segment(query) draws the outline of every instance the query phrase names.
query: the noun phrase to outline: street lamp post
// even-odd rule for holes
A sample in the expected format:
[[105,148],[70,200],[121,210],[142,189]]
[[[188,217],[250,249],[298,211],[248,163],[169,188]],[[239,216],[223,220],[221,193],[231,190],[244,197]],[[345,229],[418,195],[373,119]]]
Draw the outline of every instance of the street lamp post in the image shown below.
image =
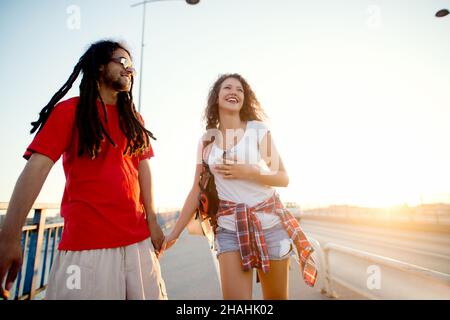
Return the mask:
[[[144,46],[145,46],[144,39],[145,31],[146,9],[146,4],[148,3],[166,1],[182,1],[180,0],[145,0],[134,4],[130,7],[134,7],[142,5],[143,7],[142,31],[141,42],[141,57],[139,75],[139,91],[138,108],[139,113],[140,111],[141,107],[141,103],[142,81],[143,68]],[[185,0],[186,4],[194,5],[198,4],[201,0]]]

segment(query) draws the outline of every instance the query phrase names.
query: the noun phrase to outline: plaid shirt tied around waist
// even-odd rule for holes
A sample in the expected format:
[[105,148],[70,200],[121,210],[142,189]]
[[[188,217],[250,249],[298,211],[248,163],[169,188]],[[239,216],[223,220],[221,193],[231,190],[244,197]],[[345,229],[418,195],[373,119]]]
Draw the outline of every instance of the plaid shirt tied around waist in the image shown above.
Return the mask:
[[269,271],[269,260],[268,253],[261,224],[255,213],[258,212],[271,214],[275,214],[279,216],[287,233],[294,243],[299,258],[300,266],[300,271],[303,279],[308,286],[313,287],[317,278],[317,271],[314,260],[311,255],[313,248],[302,231],[297,221],[289,211],[284,207],[276,192],[272,197],[252,207],[248,207],[245,203],[236,203],[229,201],[220,200],[217,217],[234,214],[236,218],[236,227],[242,263],[242,267],[244,271],[250,270],[252,268],[259,268],[265,273]]

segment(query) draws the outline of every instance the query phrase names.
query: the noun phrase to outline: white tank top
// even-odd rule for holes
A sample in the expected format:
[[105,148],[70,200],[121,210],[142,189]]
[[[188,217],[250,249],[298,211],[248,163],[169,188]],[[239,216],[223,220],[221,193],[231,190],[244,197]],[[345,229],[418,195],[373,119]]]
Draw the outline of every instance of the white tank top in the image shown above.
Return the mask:
[[[214,142],[207,161],[214,176],[219,199],[239,203],[244,203],[251,207],[271,197],[276,190],[270,186],[260,184],[247,180],[234,179],[230,180],[225,179],[213,169],[213,165],[223,163],[224,150]],[[262,158],[259,151],[259,146],[262,140],[269,130],[263,122],[259,121],[248,121],[244,134],[235,146],[225,151],[226,158],[230,159],[234,159],[241,163],[257,165],[264,170],[268,170],[266,163]],[[276,215],[256,212],[256,214],[261,223],[262,229],[266,229],[272,227],[280,222],[280,218]],[[236,231],[235,215],[219,216],[218,223],[219,226],[229,230]],[[199,146],[197,163],[201,163],[202,140],[200,140]]]

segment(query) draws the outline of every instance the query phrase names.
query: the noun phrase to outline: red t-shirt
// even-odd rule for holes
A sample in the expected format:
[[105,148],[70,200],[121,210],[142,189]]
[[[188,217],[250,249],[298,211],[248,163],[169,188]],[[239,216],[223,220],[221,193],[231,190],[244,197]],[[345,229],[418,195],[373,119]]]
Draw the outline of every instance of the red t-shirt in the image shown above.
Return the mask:
[[25,153],[23,158],[28,159],[34,151],[49,157],[55,162],[63,155],[63,165],[66,181],[64,192],[61,204],[61,214],[64,218],[64,228],[61,241],[59,245],[59,250],[83,250],[120,247],[142,241],[150,236],[149,230],[140,196],[140,188],[138,178],[138,165],[140,160],[149,158],[153,156],[151,145],[143,155],[131,157],[122,155],[126,145],[126,138],[120,128],[117,107],[113,105],[106,105],[108,122],[105,122],[103,109],[98,102],[99,115],[105,129],[117,146],[113,147],[106,138],[101,144],[101,150],[96,158],[92,160],[85,154],[78,158],[78,132],[75,121],[76,109],[79,98],[75,97],[59,103],[54,109],[41,131],[37,134]]

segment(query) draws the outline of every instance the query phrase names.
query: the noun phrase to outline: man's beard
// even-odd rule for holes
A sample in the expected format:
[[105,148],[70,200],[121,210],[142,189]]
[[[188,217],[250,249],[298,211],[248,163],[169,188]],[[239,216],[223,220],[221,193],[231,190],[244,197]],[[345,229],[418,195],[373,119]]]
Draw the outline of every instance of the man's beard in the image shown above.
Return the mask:
[[118,80],[114,80],[110,82],[111,87],[115,90],[119,92],[129,91],[131,86],[129,82],[122,81]]
[[104,83],[111,88],[118,92],[126,92],[130,90],[131,86],[131,82],[127,81],[122,79],[122,76],[121,76],[117,79],[113,79],[107,74],[104,78]]

